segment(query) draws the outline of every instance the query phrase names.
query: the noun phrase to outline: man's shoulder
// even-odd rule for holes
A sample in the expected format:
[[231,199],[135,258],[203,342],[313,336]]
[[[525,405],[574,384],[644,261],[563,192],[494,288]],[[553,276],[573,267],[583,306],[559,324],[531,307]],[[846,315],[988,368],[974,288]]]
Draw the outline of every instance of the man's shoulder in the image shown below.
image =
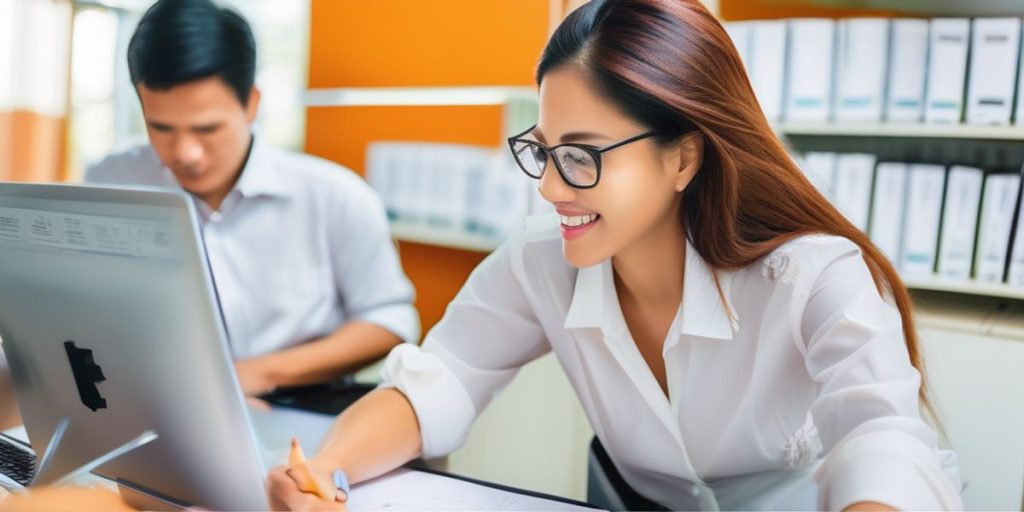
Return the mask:
[[264,150],[274,163],[274,167],[286,178],[303,189],[316,194],[332,194],[350,192],[364,192],[369,189],[369,185],[357,173],[342,165],[317,156],[299,152],[268,147]]

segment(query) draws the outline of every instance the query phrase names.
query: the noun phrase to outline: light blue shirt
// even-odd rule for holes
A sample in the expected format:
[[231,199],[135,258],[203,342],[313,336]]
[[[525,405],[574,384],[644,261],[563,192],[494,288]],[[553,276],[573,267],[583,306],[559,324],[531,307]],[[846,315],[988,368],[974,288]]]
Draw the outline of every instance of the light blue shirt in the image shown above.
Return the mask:
[[[205,202],[194,198],[234,357],[246,358],[270,353],[329,335],[348,321],[364,321],[383,327],[407,342],[415,343],[419,336],[419,316],[413,305],[414,289],[402,270],[381,200],[360,177],[348,169],[316,157],[279,150],[255,142],[241,176],[218,210],[213,212]],[[86,171],[85,181],[95,183],[134,184],[180,188],[171,171],[165,167],[148,144],[106,158]]]

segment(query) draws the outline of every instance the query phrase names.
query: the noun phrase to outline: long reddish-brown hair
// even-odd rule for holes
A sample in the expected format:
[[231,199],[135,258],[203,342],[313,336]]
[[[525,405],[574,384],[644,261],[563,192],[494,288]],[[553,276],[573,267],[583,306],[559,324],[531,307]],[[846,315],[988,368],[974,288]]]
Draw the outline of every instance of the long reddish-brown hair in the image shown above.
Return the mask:
[[892,264],[861,230],[848,221],[810,182],[775,135],[759,105],[738,54],[724,28],[698,0],[594,0],[571,13],[556,30],[542,54],[537,73],[538,85],[549,70],[565,64],[576,64],[588,73],[599,89],[628,115],[662,134],[662,142],[675,140],[695,126],[706,141],[702,166],[684,193],[680,214],[691,244],[714,269],[734,269],[747,266],[789,241],[804,234],[823,233],[845,237],[858,245],[880,293],[894,302],[902,317],[902,328],[911,363],[921,372],[920,399],[929,411],[923,368],[912,312],[911,298]]

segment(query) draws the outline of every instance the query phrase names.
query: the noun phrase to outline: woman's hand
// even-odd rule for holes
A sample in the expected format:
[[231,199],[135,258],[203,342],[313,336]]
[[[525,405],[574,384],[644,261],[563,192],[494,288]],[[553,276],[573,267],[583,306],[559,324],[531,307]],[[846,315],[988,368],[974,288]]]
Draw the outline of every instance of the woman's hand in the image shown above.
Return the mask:
[[[280,466],[271,470],[268,479],[267,486],[271,508],[275,510],[306,511],[344,511],[347,498],[344,493],[336,490],[330,476],[331,470],[313,460],[290,466]],[[328,490],[336,495],[334,501],[325,500],[311,491],[316,488]]]
[[896,511],[899,510],[881,503],[875,502],[864,501],[855,503],[844,509],[844,512],[881,512]]

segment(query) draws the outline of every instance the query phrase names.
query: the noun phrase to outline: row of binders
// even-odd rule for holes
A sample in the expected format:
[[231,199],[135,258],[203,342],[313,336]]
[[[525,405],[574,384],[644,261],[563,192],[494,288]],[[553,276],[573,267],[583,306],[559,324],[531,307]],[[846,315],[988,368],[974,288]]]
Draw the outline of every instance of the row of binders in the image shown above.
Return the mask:
[[877,162],[875,155],[856,153],[808,152],[803,155],[804,169],[811,180],[852,223],[869,234],[872,240],[889,258],[903,275],[917,277],[937,275],[952,280],[974,280],[987,283],[1008,283],[1013,286],[1024,287],[1024,221],[1021,217],[1021,173],[986,172],[974,167],[892,162]]
[[1021,64],[1022,18],[1004,18],[961,18],[911,19],[856,18],[838,20],[813,18],[781,20],[729,22],[725,25],[747,69],[748,75],[766,117],[772,121],[823,121],[962,123],[982,125],[1024,125],[1024,68]]
[[504,239],[515,222],[526,214],[543,209],[546,204],[537,192],[537,182],[527,178],[518,168],[507,151],[496,151],[491,148],[452,144],[397,142],[377,142],[369,145],[367,157],[367,180],[382,199],[392,222],[424,227],[436,232],[482,236],[498,242]]

